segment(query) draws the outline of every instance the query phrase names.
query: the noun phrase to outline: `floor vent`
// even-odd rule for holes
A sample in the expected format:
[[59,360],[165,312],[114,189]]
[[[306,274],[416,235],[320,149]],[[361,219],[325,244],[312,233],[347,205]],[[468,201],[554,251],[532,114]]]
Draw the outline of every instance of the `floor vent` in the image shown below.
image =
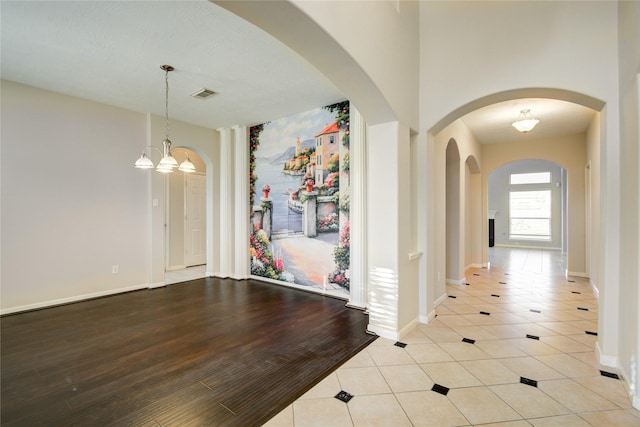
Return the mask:
[[620,378],[618,374],[605,371],[601,370],[601,375],[607,377],[620,380]]
[[449,391],[449,388],[446,387],[438,384],[434,384],[431,390],[435,392],[439,393],[446,396]]
[[333,396],[337,399],[346,403],[350,401],[353,396],[349,393],[343,390],[342,390],[335,396]]

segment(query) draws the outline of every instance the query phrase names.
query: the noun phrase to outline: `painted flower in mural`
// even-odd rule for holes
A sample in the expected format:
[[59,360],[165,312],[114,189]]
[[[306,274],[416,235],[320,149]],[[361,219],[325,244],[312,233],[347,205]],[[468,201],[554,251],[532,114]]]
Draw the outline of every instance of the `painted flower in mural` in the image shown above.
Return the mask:
[[262,189],[263,192],[270,192],[271,190],[271,189],[270,185],[267,184],[263,186]]
[[318,232],[323,232],[321,233],[330,232],[337,232],[339,228],[338,219],[338,215],[335,213],[330,214],[330,215],[323,217],[317,219],[317,228]]
[[251,270],[251,274],[260,276],[276,280],[290,281],[290,273],[285,272],[284,260],[281,250],[274,250],[272,245],[266,232],[255,225],[254,230],[250,237],[250,253],[252,257]]
[[350,225],[349,221],[346,221],[343,226],[340,232],[339,246],[334,249],[334,261],[336,265],[336,270],[329,274],[329,281],[349,290],[350,286],[350,280],[347,272],[350,267]]

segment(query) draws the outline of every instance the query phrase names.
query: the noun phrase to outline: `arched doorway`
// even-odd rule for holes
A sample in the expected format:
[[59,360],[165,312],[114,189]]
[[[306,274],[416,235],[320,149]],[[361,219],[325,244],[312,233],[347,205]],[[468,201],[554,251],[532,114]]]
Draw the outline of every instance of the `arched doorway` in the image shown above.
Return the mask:
[[[548,160],[532,159],[521,159],[504,164],[492,170],[487,176],[487,185],[489,221],[493,223],[493,245],[489,244],[489,261],[492,267],[497,266],[507,271],[514,269],[536,272],[560,272],[564,275],[567,268],[566,258],[569,236],[568,181],[567,170],[559,164]],[[519,249],[521,254],[526,254],[527,260],[519,260],[516,252],[505,251],[505,249]],[[502,253],[510,253],[506,258]],[[562,265],[555,265],[559,261]]]
[[206,276],[207,250],[207,195],[206,174],[208,170],[204,160],[193,150],[182,147],[174,148],[175,156],[184,158],[188,155],[197,170],[193,173],[185,173],[179,172],[171,174],[167,177],[165,190],[166,194],[165,219],[165,283],[168,284],[200,278]]
[[460,181],[460,156],[457,144],[455,140],[451,139],[447,144],[446,153],[446,189],[445,193],[446,205],[446,213],[445,217],[446,227],[446,283],[460,284],[464,283],[464,273],[460,255],[463,251],[461,240],[460,220],[461,216]]

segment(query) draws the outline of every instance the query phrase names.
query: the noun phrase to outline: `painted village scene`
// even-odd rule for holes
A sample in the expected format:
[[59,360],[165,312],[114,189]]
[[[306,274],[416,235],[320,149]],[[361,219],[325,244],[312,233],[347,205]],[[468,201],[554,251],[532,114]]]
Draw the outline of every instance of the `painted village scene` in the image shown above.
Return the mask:
[[263,124],[250,128],[250,188],[252,210],[251,221],[252,230],[250,238],[251,274],[274,280],[311,288],[338,296],[346,296],[349,292],[350,242],[349,213],[349,101],[338,103]]

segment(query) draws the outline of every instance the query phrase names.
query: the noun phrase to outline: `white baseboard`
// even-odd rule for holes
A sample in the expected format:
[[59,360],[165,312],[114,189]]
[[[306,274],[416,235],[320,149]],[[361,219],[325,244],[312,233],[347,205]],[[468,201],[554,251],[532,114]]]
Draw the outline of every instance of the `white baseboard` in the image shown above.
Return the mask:
[[65,298],[46,301],[30,304],[3,309],[0,310],[0,315],[16,313],[32,310],[40,309],[87,300],[102,297],[128,292],[149,288],[147,284],[142,284],[128,287],[98,292]]
[[187,266],[185,265],[178,265],[176,266],[170,266],[165,268],[165,271],[172,271],[181,270],[187,268]]
[[617,357],[611,356],[606,355],[602,354],[600,347],[598,342],[596,342],[595,348],[596,354],[596,358],[601,365],[618,369],[618,361]]
[[205,273],[206,278],[207,277],[216,277],[216,273],[215,272],[207,271]]
[[250,276],[248,275],[231,275],[229,277],[235,280],[246,280],[250,278]]
[[557,251],[561,251],[562,249],[563,248],[557,247],[547,247],[539,246],[527,245],[505,244],[495,244],[495,247],[513,248],[532,249],[550,250]]
[[620,376],[620,380],[621,380],[634,408],[639,409],[640,411],[640,395],[634,395],[635,390],[632,387],[627,374],[619,363],[619,359],[617,357],[604,355],[602,353],[598,342],[596,342],[595,349],[596,355],[596,359],[600,364],[604,366],[613,368],[617,370]]
[[408,325],[401,329],[398,333],[398,335],[400,339],[406,335],[417,326],[419,322],[419,318],[416,317],[416,318],[411,321]]
[[588,278],[588,277],[587,273],[583,272],[576,272],[568,271],[568,276],[579,277]]
[[592,281],[591,280],[590,284],[593,292],[596,298],[599,299],[599,290],[596,283]]
[[367,330],[379,336],[390,340],[397,341],[399,340],[399,336],[398,332],[387,328],[376,326],[368,323]]
[[435,309],[429,313],[427,317],[423,323],[426,324],[427,324],[433,320],[436,319],[437,314]]
[[446,300],[448,296],[447,293],[443,293],[434,303],[434,308],[438,306]]
[[420,323],[427,324],[432,320],[436,318],[436,312],[435,308],[440,305],[444,301],[447,299],[447,294],[445,293],[439,297],[434,303],[434,309],[429,312],[427,316],[420,316],[420,320],[419,318]]
[[471,264],[470,264],[465,267],[465,271],[466,271],[472,268],[482,268],[483,266],[483,264],[473,263]]
[[458,279],[460,280],[452,279],[448,279],[448,277],[445,281],[446,284],[461,285],[465,285],[466,283],[466,278]]
[[151,284],[148,285],[148,289],[154,289],[166,286],[166,282],[164,281],[160,282],[158,282]]

